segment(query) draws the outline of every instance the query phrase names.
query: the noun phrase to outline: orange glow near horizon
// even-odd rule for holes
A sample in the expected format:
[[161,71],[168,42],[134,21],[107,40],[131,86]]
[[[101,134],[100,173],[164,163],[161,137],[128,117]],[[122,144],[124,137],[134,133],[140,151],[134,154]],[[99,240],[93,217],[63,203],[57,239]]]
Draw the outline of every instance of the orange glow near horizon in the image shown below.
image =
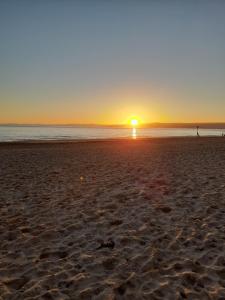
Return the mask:
[[[137,126],[141,128],[144,124],[159,123],[219,123],[225,122],[224,117],[212,118],[211,110],[206,107],[199,109],[200,113],[195,114],[186,107],[182,107],[172,105],[174,99],[178,97],[174,91],[153,88],[124,86],[120,87],[115,86],[111,89],[104,89],[93,94],[94,95],[87,94],[81,95],[79,101],[78,96],[71,95],[72,100],[70,100],[70,95],[63,94],[63,102],[59,96],[55,96],[54,100],[49,96],[50,101],[39,101],[39,95],[34,97],[34,101],[28,101],[28,99],[22,99],[17,96],[16,101],[9,99],[2,104],[0,102],[0,124],[25,124],[58,125],[81,125],[119,126],[132,127]],[[137,122],[132,124],[132,120],[137,120]],[[93,100],[88,102],[88,98]],[[168,100],[168,104],[163,105]],[[222,108],[219,112],[223,112]]]

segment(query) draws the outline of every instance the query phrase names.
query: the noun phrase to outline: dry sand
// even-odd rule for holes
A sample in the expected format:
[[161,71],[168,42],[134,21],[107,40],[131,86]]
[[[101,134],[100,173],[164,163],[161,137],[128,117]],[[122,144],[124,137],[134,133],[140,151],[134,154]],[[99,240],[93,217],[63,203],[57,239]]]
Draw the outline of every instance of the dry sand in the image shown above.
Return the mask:
[[8,300],[21,299],[107,299],[225,299],[225,138],[177,138],[175,139],[164,139],[70,143],[19,144],[4,144],[0,145],[0,282],[0,299]]

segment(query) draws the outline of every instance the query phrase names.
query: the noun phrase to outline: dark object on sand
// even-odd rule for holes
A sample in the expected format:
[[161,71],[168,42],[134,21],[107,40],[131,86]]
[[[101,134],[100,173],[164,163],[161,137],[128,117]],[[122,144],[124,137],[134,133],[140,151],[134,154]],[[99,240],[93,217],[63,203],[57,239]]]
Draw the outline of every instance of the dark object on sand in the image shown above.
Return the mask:
[[115,243],[112,239],[108,239],[108,241],[106,242],[102,242],[101,245],[96,249],[98,250],[104,248],[108,248],[113,249],[115,247]]
[[165,213],[170,213],[172,209],[168,206],[161,205],[157,207],[157,210],[161,211]]
[[199,126],[196,126],[197,132],[197,136],[199,137],[200,136],[199,133]]

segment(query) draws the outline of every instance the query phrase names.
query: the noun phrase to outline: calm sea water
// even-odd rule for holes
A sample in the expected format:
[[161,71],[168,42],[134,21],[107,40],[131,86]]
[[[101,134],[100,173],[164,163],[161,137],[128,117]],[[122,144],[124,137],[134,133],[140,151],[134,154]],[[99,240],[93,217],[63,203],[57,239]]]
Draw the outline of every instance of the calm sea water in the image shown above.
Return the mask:
[[[80,128],[68,126],[0,126],[0,141],[16,141],[39,140],[61,140],[84,139],[94,139],[117,138],[124,138],[155,137],[165,137],[188,136],[196,136],[196,130],[190,128],[186,129],[170,128],[144,129],[138,129],[135,131],[131,129],[123,129],[101,128]],[[200,135],[205,136],[221,136],[223,130],[219,129],[200,129]]]

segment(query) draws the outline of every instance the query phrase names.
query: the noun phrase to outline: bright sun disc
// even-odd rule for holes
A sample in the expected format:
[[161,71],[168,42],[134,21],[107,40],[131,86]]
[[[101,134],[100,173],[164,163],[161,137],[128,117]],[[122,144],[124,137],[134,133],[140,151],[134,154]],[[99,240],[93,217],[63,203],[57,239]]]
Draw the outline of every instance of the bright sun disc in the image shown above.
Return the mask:
[[138,124],[138,120],[136,119],[131,119],[131,125],[133,126],[137,126]]

